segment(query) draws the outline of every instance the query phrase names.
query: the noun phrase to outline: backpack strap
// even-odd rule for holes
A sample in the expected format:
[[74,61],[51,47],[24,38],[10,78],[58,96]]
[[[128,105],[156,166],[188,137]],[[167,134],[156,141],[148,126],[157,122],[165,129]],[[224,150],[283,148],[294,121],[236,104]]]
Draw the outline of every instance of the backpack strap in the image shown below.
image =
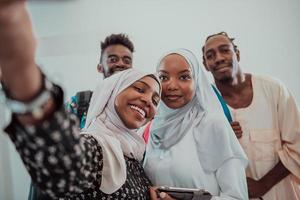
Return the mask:
[[87,113],[89,106],[92,95],[93,92],[89,90],[85,91],[81,91],[76,93],[77,107],[77,117],[78,115],[79,119],[82,119],[83,116],[87,115]]
[[218,98],[219,102],[220,102],[223,109],[224,113],[226,117],[230,123],[233,121],[228,107],[225,101],[217,89],[213,84],[212,87],[214,91]]

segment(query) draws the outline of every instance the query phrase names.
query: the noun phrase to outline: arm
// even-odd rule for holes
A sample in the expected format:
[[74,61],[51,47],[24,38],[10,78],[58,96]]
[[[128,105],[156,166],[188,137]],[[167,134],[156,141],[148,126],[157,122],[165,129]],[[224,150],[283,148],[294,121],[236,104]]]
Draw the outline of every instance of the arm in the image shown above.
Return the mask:
[[96,191],[101,183],[102,159],[102,152],[101,148],[97,142],[93,137],[79,134],[79,130],[77,120],[75,116],[71,116],[65,111],[62,105],[60,110],[56,111],[52,118],[43,122],[36,126],[23,126],[19,124],[17,120],[13,120],[13,122],[8,128],[9,136],[21,157],[23,162],[27,169],[32,179],[41,190],[51,197],[56,199],[59,197],[70,197],[78,194],[88,189],[92,189]]
[[[102,155],[100,147],[93,138],[85,136],[80,136],[78,126],[75,119],[70,116],[65,111],[62,105],[54,105],[59,103],[50,100],[49,105],[45,107],[45,111],[52,114],[50,119],[37,121],[30,116],[18,116],[14,115],[12,123],[7,129],[9,136],[14,143],[20,155],[34,182],[51,197],[66,196],[79,193],[88,188],[96,188],[101,180],[101,163]],[[34,61],[36,42],[33,34],[29,16],[26,10],[25,2],[21,0],[0,1],[0,64],[3,81],[11,97],[17,100],[24,101],[30,101],[39,91],[42,85],[41,74]],[[33,124],[37,126],[30,126]]]
[[41,86],[41,75],[35,64],[34,58],[36,47],[36,41],[33,34],[31,24],[28,13],[27,13],[24,1],[16,0],[6,1],[0,3],[0,61],[3,81],[9,90],[12,97],[16,99],[26,101],[31,99],[37,92]]
[[280,135],[282,146],[282,148],[278,150],[278,154],[283,167],[284,167],[294,176],[300,180],[300,120],[300,111],[295,99],[291,93],[286,87],[286,86],[280,83],[280,89],[277,107],[277,112]]
[[284,178],[291,173],[289,171],[283,164],[280,160],[279,163],[271,170],[264,176],[259,180],[257,181],[253,179],[249,178],[247,178],[248,190],[250,199],[251,198],[258,198],[264,195],[265,194],[274,186]]
[[[31,100],[40,92],[42,85],[42,77],[40,72],[35,63],[36,41],[33,34],[32,27],[28,13],[27,13],[25,1],[21,0],[9,0],[7,1],[1,1],[0,6],[0,65],[2,73],[2,80],[9,93],[10,97],[16,100],[27,102]],[[22,124],[36,124],[37,121],[28,116],[18,116],[18,118]],[[45,116],[53,111],[55,106],[53,100],[50,99],[45,106]]]
[[250,178],[247,178],[249,194],[250,197],[257,197],[262,196],[265,194],[278,183],[287,176],[291,174],[296,177],[300,179],[300,161],[299,157],[300,153],[300,114],[299,109],[294,98],[288,89],[280,82],[277,81],[272,84],[272,88],[270,89],[272,97],[275,101],[276,111],[277,116],[274,118],[278,120],[278,122],[282,147],[278,150],[278,154],[280,159],[278,163],[265,175],[259,180],[254,180]]

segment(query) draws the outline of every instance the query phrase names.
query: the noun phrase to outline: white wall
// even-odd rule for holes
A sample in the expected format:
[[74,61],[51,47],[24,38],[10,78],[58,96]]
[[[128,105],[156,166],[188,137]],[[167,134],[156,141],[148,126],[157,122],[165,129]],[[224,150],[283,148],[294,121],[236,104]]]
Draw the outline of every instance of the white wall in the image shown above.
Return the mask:
[[[95,68],[99,58],[99,43],[107,34],[123,32],[127,33],[134,42],[136,49],[134,57],[134,66],[149,72],[153,71],[157,61],[162,53],[173,48],[183,47],[191,49],[201,58],[201,48],[206,37],[210,34],[222,31],[226,31],[235,38],[241,52],[241,66],[248,72],[272,75],[282,80],[294,94],[300,104],[300,91],[298,87],[300,83],[298,76],[300,71],[299,67],[300,28],[299,24],[300,14],[300,1],[294,0],[213,0],[72,0],[64,2],[47,2],[31,1],[29,7],[31,12],[39,42],[38,56],[37,60],[42,64],[47,73],[64,85],[68,97],[79,90],[92,89],[99,78]],[[19,193],[27,194],[27,185],[18,188]],[[11,160],[13,166],[17,160]]]
[[300,17],[300,1],[296,0],[226,0],[222,1],[214,0],[148,0],[70,0],[65,3],[42,3],[33,2],[29,7],[32,12],[33,19],[40,42],[38,56],[49,73],[59,77],[65,85],[69,96],[79,89],[92,88],[97,78],[96,69],[99,51],[99,43],[107,34],[123,32],[127,33],[134,42],[136,49],[134,61],[135,66],[150,72],[154,70],[157,61],[162,53],[173,48],[184,47],[191,49],[200,57],[202,46],[206,37],[210,34],[225,30],[235,38],[241,52],[241,65],[247,71],[255,73],[272,75],[284,81],[296,96],[298,102],[300,102],[300,91],[296,89],[300,82],[297,76],[299,71],[298,61],[300,41],[299,37],[300,33],[299,21]]

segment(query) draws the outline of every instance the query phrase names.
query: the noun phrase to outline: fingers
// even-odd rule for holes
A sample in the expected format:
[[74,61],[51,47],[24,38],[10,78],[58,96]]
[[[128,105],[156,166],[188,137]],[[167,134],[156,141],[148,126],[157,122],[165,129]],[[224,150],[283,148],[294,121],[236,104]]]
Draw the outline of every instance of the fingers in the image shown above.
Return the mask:
[[150,187],[149,192],[150,190],[150,199],[153,200],[175,200],[175,199],[170,197],[167,193],[163,192],[160,192],[160,193],[157,191],[156,190],[157,187]]
[[242,128],[239,123],[238,121],[233,121],[235,122],[231,122],[231,126],[237,138],[241,138],[243,134]]
[[160,198],[158,199],[163,200],[175,200],[175,199],[171,197],[167,194],[168,193],[162,192],[158,194],[160,195],[159,196]]
[[150,193],[150,199],[153,200],[159,200],[158,193],[156,192],[156,188],[158,187],[150,187],[149,191]]

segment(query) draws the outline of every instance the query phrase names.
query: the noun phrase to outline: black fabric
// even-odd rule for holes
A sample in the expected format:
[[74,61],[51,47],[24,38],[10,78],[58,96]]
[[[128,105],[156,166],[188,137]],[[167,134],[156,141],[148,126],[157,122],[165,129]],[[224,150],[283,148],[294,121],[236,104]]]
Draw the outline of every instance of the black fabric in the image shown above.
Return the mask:
[[89,106],[92,95],[93,92],[89,90],[86,91],[83,91],[76,93],[77,103],[77,116],[78,116],[80,120],[84,114],[88,114],[87,113]]
[[51,200],[51,198],[45,194],[43,193],[42,192],[38,187],[31,182],[30,186],[29,197],[28,195],[28,200]]
[[100,189],[103,163],[102,151],[101,147],[95,139],[89,135],[81,135],[79,129],[77,117],[67,112],[63,105],[50,118],[38,126],[23,126],[14,118],[12,122],[9,136],[20,155],[33,181],[46,196],[39,196],[34,194],[41,192],[35,191],[33,187],[32,199],[74,199],[78,200],[95,199],[133,199],[137,200],[150,199],[149,190],[151,183],[145,174],[143,169],[141,163],[133,159],[125,158],[127,173],[127,178],[123,186],[118,190],[110,195],[102,193]]

